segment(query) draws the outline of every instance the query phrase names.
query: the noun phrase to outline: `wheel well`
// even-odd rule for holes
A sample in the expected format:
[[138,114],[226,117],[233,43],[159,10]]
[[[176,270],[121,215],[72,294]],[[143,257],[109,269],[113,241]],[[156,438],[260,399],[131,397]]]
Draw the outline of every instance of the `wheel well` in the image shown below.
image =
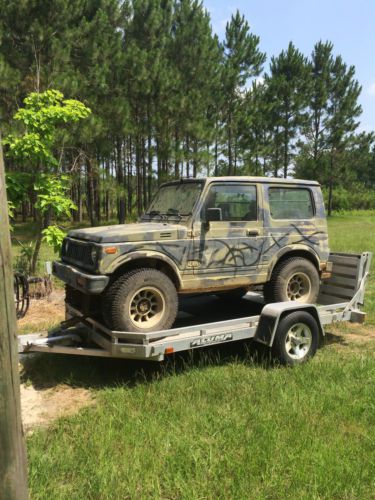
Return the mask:
[[315,255],[307,251],[301,250],[291,250],[282,255],[276,262],[271,271],[270,274],[271,275],[277,265],[292,257],[299,257],[304,258],[308,260],[314,265],[318,272],[319,272],[319,262],[317,258]]
[[118,277],[126,273],[139,268],[149,268],[156,269],[162,272],[168,276],[171,280],[175,286],[178,291],[180,287],[180,280],[172,266],[165,262],[159,259],[155,258],[149,258],[140,258],[132,260],[123,264],[117,268],[111,277],[111,282],[115,281]]

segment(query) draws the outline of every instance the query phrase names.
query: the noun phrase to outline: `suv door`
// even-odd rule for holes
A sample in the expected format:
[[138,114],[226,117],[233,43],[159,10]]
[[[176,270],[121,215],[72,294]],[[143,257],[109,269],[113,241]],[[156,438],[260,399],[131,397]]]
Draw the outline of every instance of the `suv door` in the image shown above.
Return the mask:
[[[253,183],[238,182],[224,183],[210,183],[201,212],[201,223],[195,223],[194,233],[199,237],[194,246],[200,264],[196,272],[202,277],[213,277],[219,275],[226,278],[253,276],[257,273],[257,268],[261,258],[262,244],[264,239],[263,230],[263,222],[260,218],[259,201],[262,195],[257,185]],[[218,208],[221,212],[221,220],[205,222],[207,208]],[[249,283],[255,281],[249,279]]]

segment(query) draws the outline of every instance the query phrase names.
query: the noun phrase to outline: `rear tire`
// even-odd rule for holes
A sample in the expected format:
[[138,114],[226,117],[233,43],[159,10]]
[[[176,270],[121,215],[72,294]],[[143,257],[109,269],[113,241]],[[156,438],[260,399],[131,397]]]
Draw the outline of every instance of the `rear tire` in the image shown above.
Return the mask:
[[319,344],[319,329],[316,320],[312,315],[305,311],[295,311],[283,317],[279,323],[271,350],[273,357],[283,365],[292,366],[304,363],[315,355]]
[[292,257],[276,265],[273,271],[270,281],[264,285],[264,297],[266,301],[270,303],[274,302],[295,301],[302,303],[315,303],[318,297],[320,282],[319,274],[314,264],[305,258],[297,257]]
[[170,278],[160,271],[153,269],[152,268],[137,269],[119,277],[110,287],[105,294],[103,302],[103,314],[105,322],[110,329],[122,331],[144,333],[169,329],[175,320],[178,309],[178,298],[176,289]]

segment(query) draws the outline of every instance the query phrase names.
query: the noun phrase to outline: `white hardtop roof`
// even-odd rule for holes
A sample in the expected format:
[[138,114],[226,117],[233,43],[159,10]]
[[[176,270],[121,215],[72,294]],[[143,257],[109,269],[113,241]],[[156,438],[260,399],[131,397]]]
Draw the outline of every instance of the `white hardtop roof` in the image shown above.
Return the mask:
[[230,182],[243,181],[261,183],[278,183],[283,184],[314,185],[319,186],[319,182],[311,180],[293,179],[289,179],[269,177],[253,176],[224,176],[222,177],[208,177],[204,179],[208,182]]

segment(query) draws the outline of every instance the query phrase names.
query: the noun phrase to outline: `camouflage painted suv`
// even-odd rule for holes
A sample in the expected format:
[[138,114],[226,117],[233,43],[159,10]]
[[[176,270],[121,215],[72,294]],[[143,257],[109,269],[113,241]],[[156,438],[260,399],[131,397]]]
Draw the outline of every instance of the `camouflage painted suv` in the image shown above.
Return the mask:
[[321,190],[316,182],[310,181],[249,177],[222,177],[202,179],[185,179],[161,185],[149,208],[138,223],[76,230],[71,231],[63,243],[61,262],[54,262],[54,274],[67,284],[66,302],[87,315],[101,315],[110,328],[123,331],[144,332],[171,328],[178,309],[178,295],[189,293],[213,293],[234,299],[242,297],[252,286],[263,284],[266,301],[288,301],[315,302],[318,294],[320,279],[330,275],[329,251],[326,220]]

